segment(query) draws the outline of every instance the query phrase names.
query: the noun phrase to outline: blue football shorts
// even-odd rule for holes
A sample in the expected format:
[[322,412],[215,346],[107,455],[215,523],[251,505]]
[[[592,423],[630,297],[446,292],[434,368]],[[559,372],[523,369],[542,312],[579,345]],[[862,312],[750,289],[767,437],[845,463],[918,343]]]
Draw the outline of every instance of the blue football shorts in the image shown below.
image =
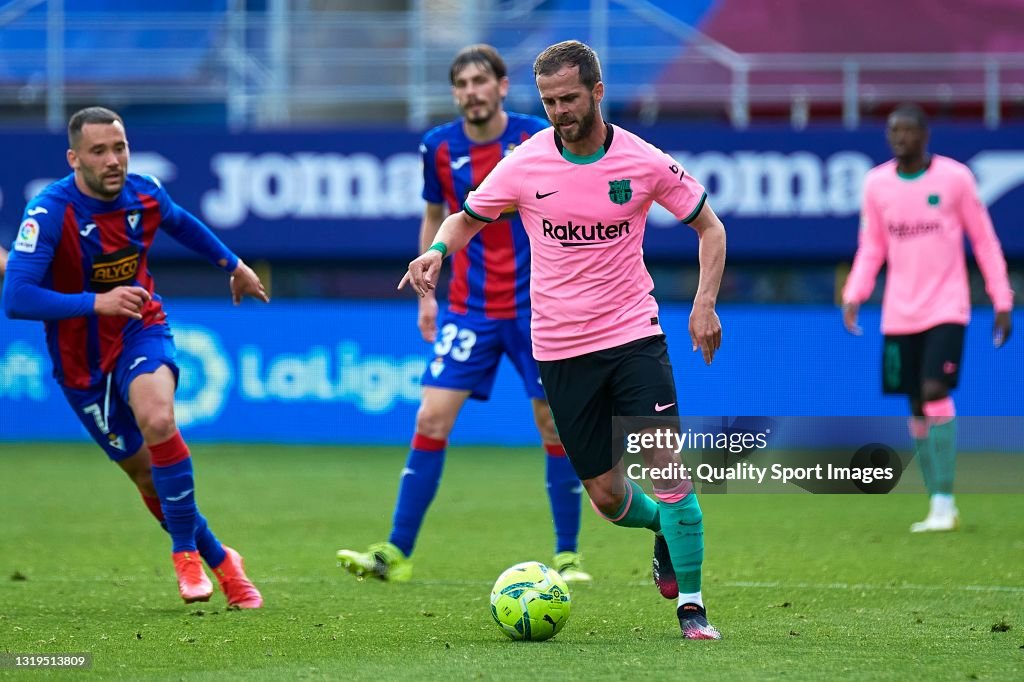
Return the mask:
[[507,355],[522,378],[527,395],[532,399],[545,399],[537,365],[533,357],[529,317],[509,319],[490,319],[478,314],[459,314],[446,310],[439,316],[436,341],[433,348],[434,356],[423,375],[422,385],[453,390],[468,390],[472,399],[489,400],[502,356]]
[[111,460],[118,462],[138,453],[143,444],[143,438],[129,405],[129,386],[137,376],[154,372],[161,366],[168,365],[177,380],[179,373],[175,360],[176,352],[171,332],[166,325],[154,325],[143,329],[124,340],[123,348],[113,371],[99,384],[83,390],[62,387],[66,399],[92,438],[106,453]]

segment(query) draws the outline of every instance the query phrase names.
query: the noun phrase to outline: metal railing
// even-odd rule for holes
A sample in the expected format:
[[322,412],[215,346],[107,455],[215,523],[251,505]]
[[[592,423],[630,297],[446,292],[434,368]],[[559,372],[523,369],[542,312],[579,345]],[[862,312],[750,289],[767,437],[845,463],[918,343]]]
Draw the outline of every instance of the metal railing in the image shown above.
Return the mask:
[[[268,0],[266,13],[246,13],[243,0],[230,0],[226,14],[194,14],[126,15],[67,13],[62,0],[16,0],[0,6],[0,31],[34,47],[0,50],[0,102],[18,103],[27,111],[43,108],[50,127],[63,127],[67,109],[98,102],[142,104],[218,103],[224,106],[226,122],[235,129],[356,121],[403,122],[416,129],[453,111],[446,74],[453,52],[466,43],[503,37],[506,44],[499,44],[512,74],[509,106],[523,110],[539,109],[532,77],[532,60],[551,40],[574,36],[591,43],[603,58],[608,105],[631,110],[649,119],[683,113],[725,113],[736,127],[746,127],[763,107],[787,108],[793,125],[805,126],[816,105],[835,105],[847,127],[857,127],[863,110],[900,100],[976,106],[988,127],[998,127],[1005,105],[1024,103],[1024,54],[739,54],[644,0],[594,0],[588,13],[532,11],[533,3],[521,3],[510,10],[472,12],[453,24],[451,16],[434,13],[420,0],[406,13],[295,11],[287,0]],[[119,45],[116,38],[134,34],[173,36],[150,48]],[[615,35],[631,32],[644,38],[643,44],[622,45],[611,40],[613,10]],[[24,13],[43,2],[47,13],[41,17]],[[101,29],[104,37],[100,44],[83,39]]]

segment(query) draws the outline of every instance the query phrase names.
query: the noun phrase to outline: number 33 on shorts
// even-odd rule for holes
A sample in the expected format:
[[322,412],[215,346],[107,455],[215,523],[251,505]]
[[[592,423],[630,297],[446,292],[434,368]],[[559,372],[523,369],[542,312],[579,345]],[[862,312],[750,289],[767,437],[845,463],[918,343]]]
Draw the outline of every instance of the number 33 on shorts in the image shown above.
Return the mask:
[[447,323],[441,328],[439,336],[434,346],[434,354],[440,357],[447,356],[456,361],[463,362],[469,359],[477,339],[476,333],[472,330],[464,328],[460,330],[454,323]]

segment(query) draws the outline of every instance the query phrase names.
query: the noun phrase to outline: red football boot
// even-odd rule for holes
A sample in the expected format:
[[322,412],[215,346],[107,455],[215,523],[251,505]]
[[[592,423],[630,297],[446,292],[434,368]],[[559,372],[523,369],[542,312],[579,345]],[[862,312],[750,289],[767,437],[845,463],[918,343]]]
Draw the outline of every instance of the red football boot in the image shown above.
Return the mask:
[[248,609],[260,608],[263,604],[263,599],[261,594],[245,574],[242,556],[232,548],[223,545],[227,558],[213,570],[227,599],[229,608]]
[[209,600],[213,592],[213,587],[203,568],[202,561],[197,551],[183,551],[172,554],[180,594],[185,603],[204,602]]

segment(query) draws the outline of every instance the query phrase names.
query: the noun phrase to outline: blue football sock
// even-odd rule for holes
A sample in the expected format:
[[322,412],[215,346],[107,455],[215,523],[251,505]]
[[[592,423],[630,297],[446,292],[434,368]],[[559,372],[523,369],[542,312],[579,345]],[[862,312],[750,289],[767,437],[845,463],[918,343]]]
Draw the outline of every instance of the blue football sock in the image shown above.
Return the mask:
[[560,446],[556,449],[563,454],[551,454],[552,446],[546,446],[548,453],[546,457],[546,486],[552,513],[556,537],[556,552],[577,552],[577,543],[580,526],[582,486],[569,460]]
[[195,543],[198,551],[204,560],[211,569],[215,568],[221,564],[226,557],[226,553],[222,545],[209,528],[205,517],[197,511],[196,518]]
[[411,556],[426,512],[434,498],[440,483],[445,457],[445,441],[427,438],[417,433],[403,472],[393,517],[393,523],[389,541],[400,549],[407,557]]
[[676,503],[669,503],[659,499],[661,514],[662,530],[677,577],[680,593],[696,593],[701,591],[702,564],[704,555],[704,535],[701,510],[695,494],[691,491],[686,497]]
[[169,466],[152,466],[153,484],[159,496],[166,523],[166,528],[172,539],[173,552],[197,551],[195,534],[198,512],[194,496],[194,482],[191,458],[187,457]]

